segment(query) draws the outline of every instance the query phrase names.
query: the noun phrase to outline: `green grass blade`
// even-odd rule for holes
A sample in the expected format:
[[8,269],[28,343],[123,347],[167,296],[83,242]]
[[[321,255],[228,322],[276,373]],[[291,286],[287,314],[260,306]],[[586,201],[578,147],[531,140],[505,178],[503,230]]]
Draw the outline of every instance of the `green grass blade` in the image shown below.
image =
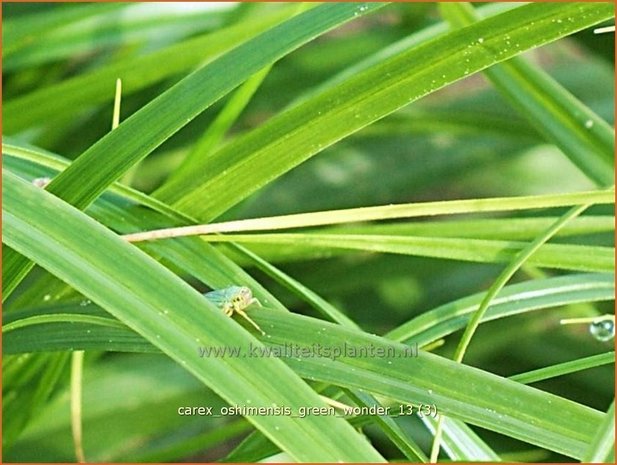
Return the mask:
[[[308,288],[248,250],[232,243],[234,249],[247,258],[261,270],[287,288],[298,297],[306,302],[326,317],[346,327],[360,329],[356,323],[320,296]],[[427,458],[418,445],[389,417],[376,417],[375,422],[401,451],[408,460],[426,462]],[[370,395],[357,390],[347,390],[347,395],[362,405],[369,407],[379,403]]]
[[357,324],[334,306],[313,291],[258,256],[249,250],[236,244],[232,244],[232,247],[253,264],[262,271],[285,287],[291,292],[306,302],[326,317],[333,321],[348,327],[360,329]]
[[126,239],[132,242],[195,235],[202,235],[215,233],[272,230],[331,225],[367,221],[453,214],[491,212],[554,207],[587,203],[594,204],[613,203],[614,190],[607,190],[553,195],[443,201],[368,207],[277,216],[265,218],[256,218],[169,229],[144,232],[140,234],[134,234]]
[[[384,4],[339,4],[324,4],[305,12],[267,31],[250,41],[238,47],[187,77],[130,117],[86,151],[59,176],[53,179],[47,189],[81,210],[95,199],[112,183],[201,112],[257,71],[319,35],[341,24],[382,7]],[[5,265],[10,272],[9,276],[3,283],[3,299],[7,297],[32,267],[32,263],[8,249],[5,255]],[[235,69],[231,75],[229,69]]]
[[[2,40],[3,38],[3,59],[10,57],[24,47],[30,45],[34,42],[43,38],[49,33],[74,22],[110,11],[117,10],[126,7],[121,4],[87,4],[76,6],[72,5],[52,11],[46,11],[42,14],[32,14],[17,18],[3,21]],[[3,68],[5,64],[3,60]]]
[[[340,84],[277,116],[250,133],[227,145],[212,156],[204,169],[209,175],[208,181],[190,186],[190,191],[175,203],[182,211],[206,221],[213,219],[258,189],[334,143],[417,99],[469,75],[543,44],[588,27],[613,15],[613,6],[608,4],[562,4],[534,3],[503,13],[405,51],[364,71]],[[505,46],[508,40],[517,46]],[[567,18],[577,18],[573,22]]]
[[267,67],[257,73],[240,86],[202,136],[195,144],[192,150],[160,189],[155,193],[158,198],[164,199],[166,190],[173,189],[175,185],[187,183],[187,179],[192,179],[202,162],[203,158],[207,157],[219,144],[227,132],[237,119],[270,71],[271,67]]
[[[112,48],[141,43],[151,43],[156,47],[156,37],[174,32],[177,40],[203,31],[221,23],[221,17],[226,13],[207,8],[179,10],[175,5],[158,4],[147,7],[122,3],[117,3],[108,6],[107,10],[100,8],[78,16],[76,11],[73,15],[65,14],[65,21],[59,23],[56,18],[55,24],[59,27],[52,28],[46,27],[38,30],[34,28],[35,18],[22,20],[16,19],[16,28],[21,28],[26,21],[28,28],[27,41],[19,41],[16,48],[10,43],[12,52],[3,63],[3,68],[7,71],[12,71],[39,66],[79,55],[88,56],[103,52]],[[46,17],[50,12],[43,12],[40,19],[48,24],[52,21]]]
[[[250,287],[257,298],[271,307],[285,309],[272,294],[237,265],[209,244],[196,238],[184,238],[173,243],[161,244],[153,243],[146,245],[146,250],[157,256],[161,256],[175,263],[177,267],[214,289],[241,283]],[[162,215],[165,221],[189,222],[193,220],[178,213],[166,205],[133,189],[114,183],[109,190],[113,196],[105,195],[92,206],[89,212],[94,218],[113,229],[122,232],[128,232],[147,225],[154,227],[160,224]],[[54,171],[45,171],[46,175],[53,177],[58,169],[63,169],[69,164],[64,160],[34,149],[5,147],[4,167],[28,179],[40,175],[36,165],[50,167]],[[18,153],[21,159],[33,162],[35,166],[14,164],[11,156],[5,156],[9,152],[13,154]],[[157,215],[127,207],[133,203],[145,206],[161,214]],[[39,299],[51,292],[44,280],[40,285]],[[32,292],[36,294],[37,289],[33,288]]]
[[538,252],[543,245],[563,226],[572,219],[580,215],[584,210],[588,208],[588,205],[574,207],[561,217],[531,242],[520,250],[513,259],[499,275],[491,285],[487,291],[477,310],[475,311],[467,325],[455,352],[454,358],[458,363],[462,362],[467,349],[485,314],[497,295],[517,271],[526,263],[530,263],[532,259]]
[[[588,177],[601,186],[611,186],[614,182],[614,145],[615,133],[613,128],[546,73],[537,67],[517,57],[483,71],[487,76],[508,100],[541,132],[558,146]],[[444,3],[439,6],[454,27],[463,27],[472,24],[478,19],[478,15],[469,3]]]
[[[480,239],[521,240],[530,240],[555,221],[558,217],[548,217],[508,218],[465,220],[432,221],[412,222],[400,222],[389,224],[376,224],[359,226],[348,225],[321,230],[326,233],[357,234],[371,234],[453,237],[464,237]],[[555,237],[577,236],[590,234],[609,233],[615,230],[614,216],[605,215],[585,215],[572,220],[559,231]]]
[[[48,400],[59,383],[69,360],[69,352],[41,354],[34,354],[30,357],[25,358],[21,357],[13,363],[17,366],[7,368],[3,362],[3,382],[7,386],[13,386],[17,388],[3,397],[2,410],[3,416],[2,443],[4,452],[10,449],[30,420],[35,418]],[[25,374],[24,371],[31,371]]]
[[[610,274],[589,274],[549,278],[511,285],[506,287],[498,296],[484,318],[485,322],[526,312],[586,302],[610,301],[614,299],[614,276]],[[386,338],[401,342],[411,341],[423,346],[440,339],[462,328],[466,325],[470,315],[477,309],[483,294],[482,293],[454,301],[424,313],[386,334]],[[64,327],[63,335],[54,330],[54,336],[49,336],[46,341],[49,345],[40,345],[44,332],[39,333],[34,325],[29,326],[27,332],[16,331],[6,336],[4,349],[6,353],[21,353],[47,349],[58,349],[70,343],[82,332],[82,328],[101,330],[90,325],[82,326],[75,321],[76,331],[65,332],[71,327]],[[51,322],[54,314],[79,314],[90,309],[89,305],[84,307],[77,304],[73,307],[69,306],[51,307],[43,313],[38,309],[27,311],[16,311],[5,315],[5,323],[9,324],[39,315],[50,315],[50,319],[41,321]],[[565,363],[563,369],[575,368],[580,369],[591,367],[590,363],[596,363],[596,358]],[[105,346],[109,350],[136,350],[123,345],[123,339],[109,338],[115,341]],[[554,372],[552,367],[538,370],[538,376],[548,375],[552,377],[561,374],[562,366],[557,364]],[[95,340],[92,345],[78,346],[78,348],[102,348]],[[537,376],[533,371],[519,376]],[[94,313],[84,315],[90,318],[94,316],[105,316]],[[89,343],[87,339],[80,340],[80,344]],[[602,354],[602,361],[611,355]],[[109,334],[117,335],[118,331],[113,331]],[[107,340],[104,333],[102,339]]]
[[[494,281],[486,292],[476,311],[471,316],[465,327],[463,334],[455,350],[453,358],[457,363],[461,363],[474,336],[481,322],[489,307],[497,295],[505,286],[515,273],[521,268],[524,263],[528,262],[551,237],[572,219],[579,216],[590,205],[582,205],[571,209],[551,225],[530,243],[521,249],[512,260]],[[431,460],[436,462],[441,445],[441,441],[443,418],[442,416],[438,422],[436,427],[431,455]]]
[[[346,357],[343,361],[350,366],[346,370],[336,361],[291,358],[286,361],[300,374],[324,381],[356,387],[387,396],[403,402],[436,404],[445,415],[512,436],[537,445],[575,457],[580,457],[595,429],[583,423],[588,421],[597,426],[601,418],[598,412],[579,405],[575,407],[562,398],[522,386],[526,390],[515,393],[511,382],[470,367],[462,366],[455,368],[455,363],[420,351],[419,357],[413,359],[402,357],[389,358],[387,363],[377,357]],[[321,342],[329,341],[336,346],[334,339],[352,344],[369,345],[381,346],[383,340],[365,335],[356,336],[352,331],[340,329],[347,334],[343,337],[327,324],[324,332],[322,323],[316,322],[313,326],[304,318],[308,330],[321,331]],[[525,412],[513,413],[513,405],[507,399],[527,397],[542,396],[544,400],[527,398]],[[304,333],[294,333],[296,344],[306,344],[315,337],[304,338]],[[520,428],[513,425],[511,414],[526,418]],[[547,413],[546,403],[560,402],[560,407]],[[385,381],[384,376],[392,377],[378,390],[377,385]],[[395,386],[405,387],[408,393],[404,394]],[[485,407],[483,412],[476,410],[480,406]],[[558,420],[555,415],[567,415]],[[538,427],[537,435],[531,431]],[[257,321],[263,323],[266,318],[261,318]],[[548,432],[559,430],[556,435]],[[473,415],[467,408],[476,411]],[[549,426],[554,421],[560,424]]]
[[82,323],[100,325],[111,327],[116,327],[125,328],[125,325],[113,319],[87,315],[71,314],[52,314],[48,315],[39,315],[26,318],[22,318],[12,321],[10,321],[3,325],[2,330],[2,334],[32,325],[65,322],[78,323]]
[[[324,83],[302,94],[296,103],[306,100],[310,97],[327,88],[342,82],[351,77],[407,49],[421,44],[438,36],[443,35],[449,31],[449,26],[446,20],[423,28],[419,31],[406,36],[402,39],[380,50],[376,53],[361,61],[346,68],[333,77],[329,79]],[[520,5],[504,3],[491,3],[493,4],[484,5],[479,8],[483,15],[487,17],[496,15],[515,8]],[[406,132],[415,128],[406,127]],[[368,127],[367,132],[372,130]],[[450,117],[455,116],[450,114]]]
[[[426,463],[428,459],[418,444],[413,441],[391,417],[387,416],[375,415],[374,421],[385,433],[396,446],[403,454],[408,461],[415,463]],[[359,390],[353,391],[347,389],[347,395],[357,404],[362,407],[383,407],[373,397]]]
[[[282,233],[280,234],[225,235],[206,235],[201,238],[210,242],[236,242],[244,244],[259,243],[285,245],[301,245],[307,248],[338,248],[371,252],[388,253],[487,263],[497,263],[508,262],[527,244],[513,241],[496,241],[468,239],[373,235],[363,235]],[[614,247],[551,244],[546,244],[529,260],[529,264],[542,267],[560,269],[599,272],[614,270]]]
[[[70,161],[58,155],[30,145],[17,141],[10,137],[5,137],[2,142],[3,166],[10,169],[25,179],[31,179],[41,176],[41,167],[47,176],[54,177],[70,165]],[[143,193],[118,182],[114,182],[107,188],[111,192],[116,193],[137,204],[142,205],[169,217],[181,220],[186,218],[167,205]],[[24,165],[19,166],[15,163],[18,159],[29,162],[33,165],[27,171]]]
[[[253,428],[245,419],[239,419],[217,427],[216,423],[203,418],[189,419],[176,413],[179,405],[208,405],[217,408],[226,404],[188,372],[161,354],[135,354],[109,358],[92,353],[86,356],[83,391],[84,442],[87,454],[92,462],[143,462],[179,461],[187,453],[196,454],[225,438],[230,438]],[[59,389],[56,396],[47,403],[17,443],[14,449],[2,457],[7,462],[57,462],[74,460],[72,445],[66,438],[70,436],[68,390],[66,386]],[[202,440],[201,446],[185,439],[190,435],[195,436]],[[122,395],[117,395],[118,386],[122,386]],[[187,447],[183,452],[177,449],[183,444]],[[169,428],[173,429],[174,435],[168,435]]]
[[599,428],[593,441],[589,446],[588,451],[583,461],[591,463],[615,463],[615,413],[614,400],[606,413],[603,421]]
[[[344,340],[347,347],[372,347],[386,354],[397,354],[392,357],[352,357],[348,355],[335,359],[331,357],[284,357],[285,362],[303,377],[382,395],[404,403],[425,403],[438,405],[439,411],[450,417],[535,444],[575,458],[581,458],[602,420],[602,413],[565,399],[516,382],[421,351],[417,357],[402,356],[401,352],[406,346],[330,323],[285,312],[275,312],[264,309],[251,315],[261,327],[267,329],[270,337],[264,341],[271,350],[280,350],[282,344],[294,344],[298,347],[310,347],[317,342],[324,347],[341,348]],[[99,348],[111,347],[106,338],[111,328],[93,327],[88,344],[97,344]],[[31,341],[39,347],[53,347],[54,341],[40,339]],[[521,410],[511,403],[513,398],[520,399],[527,408]],[[144,340],[141,344],[141,351],[157,350]],[[64,347],[72,342],[65,340],[54,347]],[[120,338],[114,342],[118,347],[123,343]],[[547,411],[548,402],[554,407]],[[128,333],[124,338],[128,344]]]
[[515,375],[508,378],[525,384],[529,384],[564,375],[600,366],[606,364],[615,363],[615,351],[611,352],[595,355],[535,370]]
[[[170,272],[83,214],[42,190],[20,180],[9,173],[3,173],[4,200],[3,209],[5,224],[3,240],[63,279],[142,335],[200,379],[231,404],[259,406],[270,406],[275,402],[296,409],[302,405],[322,405],[316,394],[279,360],[270,358],[246,359],[240,358],[216,359],[211,357],[200,358],[196,349],[199,345],[226,347],[231,346],[246,347],[259,343],[236,323],[219,312],[200,295]],[[248,419],[293,458],[300,461],[381,461],[379,454],[345,422],[333,417],[304,418],[256,416]],[[96,236],[97,248],[91,247],[90,239]],[[114,259],[118,255],[126,258],[120,263]]]
[[[572,206],[586,203],[603,204],[613,204],[615,195],[613,190],[594,191],[510,197],[485,198],[413,203],[355,208],[258,218],[210,224],[204,227],[200,233],[254,231],[333,225],[346,223],[473,213],[486,213]],[[3,154],[58,171],[66,169],[70,164],[66,159],[36,147],[30,146],[6,137],[2,145]],[[188,220],[190,217],[149,196],[118,183],[112,183],[110,189],[136,202],[173,218]],[[535,222],[539,219],[528,219],[522,220],[514,218],[509,220],[513,223],[504,233],[510,237],[521,229],[526,230],[530,228],[529,222]],[[491,220],[488,224],[454,225],[453,230],[473,228],[475,236],[480,229],[498,229],[499,220]],[[615,225],[605,218],[602,222],[601,230],[606,231],[609,224]],[[379,227],[397,229],[397,225],[380,225]],[[426,223],[412,226],[422,231]],[[428,236],[439,232],[428,228]],[[574,219],[574,224],[584,219]],[[362,227],[356,227],[359,231],[363,232]],[[403,233],[411,232],[404,228]],[[521,224],[516,221],[526,221]],[[568,230],[569,225],[563,229]]]
[[134,453],[127,458],[127,461],[140,463],[145,462],[166,462],[177,461],[188,454],[197,454],[202,451],[208,446],[215,447],[222,442],[236,437],[240,434],[246,433],[250,431],[250,425],[247,421],[237,420],[219,428],[198,434],[182,441],[178,441],[170,445],[162,445],[158,444],[145,451],[141,450]]
[[[452,461],[496,462],[500,462],[501,458],[469,427],[463,422],[446,417],[444,417],[442,423],[443,433],[442,442],[442,446]],[[438,421],[428,416],[421,418],[433,434]]]
[[[320,296],[308,288],[248,250],[232,243],[234,249],[247,258],[261,270],[287,288],[298,297],[306,302],[322,314],[333,321],[349,328],[360,329],[356,323]],[[426,462],[427,458],[420,447],[391,418],[378,416],[374,419],[377,424],[404,455],[408,460]],[[347,394],[358,404],[369,407],[379,404],[373,396],[357,390],[346,390]]]
[[122,77],[124,89],[123,93],[125,97],[160,81],[197,66],[205,61],[211,61],[218,55],[229,50],[243,41],[263,31],[284,19],[289,14],[285,11],[266,14],[256,19],[251,19],[214,32],[193,38],[141,57],[130,57],[21,96],[8,100],[3,107],[4,116],[3,129],[5,133],[12,134],[31,126],[43,124],[56,115],[73,115],[76,110],[80,111],[109,100],[115,79]]
[[[608,301],[613,300],[615,294],[614,273],[590,274],[574,275],[541,279],[510,285],[502,290],[484,316],[483,321],[488,321],[525,312],[584,302]],[[483,292],[442,305],[425,312],[386,334],[387,338],[402,342],[413,340],[422,346],[440,339],[464,327],[470,317],[477,309],[483,296]]]
[[[58,194],[78,208],[86,207],[111,183],[210,105],[266,65],[280,58],[311,39],[357,16],[359,11],[364,13],[380,8],[382,4],[362,7],[360,11],[356,5],[344,4],[325,4],[301,14],[263,33],[252,40],[238,47],[185,78],[145,107],[127,119],[114,130],[85,152],[48,186],[48,191]],[[88,183],[73,183],[75,179],[88,179]],[[100,162],[106,153],[105,162]],[[231,75],[228,69],[235,69]]]

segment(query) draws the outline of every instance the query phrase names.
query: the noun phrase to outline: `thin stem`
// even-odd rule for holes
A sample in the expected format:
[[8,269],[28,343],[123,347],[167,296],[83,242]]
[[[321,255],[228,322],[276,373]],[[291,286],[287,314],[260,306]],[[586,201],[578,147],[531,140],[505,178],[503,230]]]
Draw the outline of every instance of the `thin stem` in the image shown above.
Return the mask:
[[73,440],[76,459],[80,463],[86,463],[83,447],[82,426],[82,379],[84,351],[75,351],[72,353],[71,374],[71,423]]
[[561,319],[560,322],[561,325],[576,324],[587,324],[592,323],[603,320],[607,318],[615,319],[615,315],[607,314],[605,315],[596,316],[590,317],[585,317],[575,318]]
[[[499,293],[509,280],[536,251],[571,220],[579,215],[591,205],[587,204],[572,208],[545,231],[521,251],[515,258],[502,272],[488,290],[480,305],[467,325],[454,354],[454,359],[457,363],[461,363],[473,336],[478,328],[481,321],[495,296]],[[430,458],[431,463],[435,463],[438,457],[443,426],[443,415],[440,415],[436,427]]]
[[552,237],[568,222],[582,213],[590,205],[581,205],[571,209],[543,233],[522,250],[521,250],[517,256],[499,276],[487,292],[477,311],[469,322],[459,343],[455,352],[454,360],[460,363],[463,358],[471,340],[489,306],[493,299],[501,290],[509,280],[532,255],[545,243]]
[[116,82],[115,94],[112,121],[112,130],[118,127],[120,120],[120,109],[122,86],[121,79],[117,79]]
[[[84,351],[74,351],[72,355],[71,372],[71,425],[76,459],[80,463],[86,463],[83,449],[82,420],[82,379],[83,369]],[[121,79],[117,79],[116,82],[113,113],[112,120],[112,131],[118,127],[120,122],[120,114],[122,87]]]
[[614,194],[612,190],[597,191],[551,195],[446,201],[426,202],[347,209],[259,218],[161,229],[122,235],[124,239],[130,242],[136,242],[169,238],[230,232],[275,230],[381,220],[455,214],[489,212],[521,210],[540,208],[547,208],[587,204],[614,203]]

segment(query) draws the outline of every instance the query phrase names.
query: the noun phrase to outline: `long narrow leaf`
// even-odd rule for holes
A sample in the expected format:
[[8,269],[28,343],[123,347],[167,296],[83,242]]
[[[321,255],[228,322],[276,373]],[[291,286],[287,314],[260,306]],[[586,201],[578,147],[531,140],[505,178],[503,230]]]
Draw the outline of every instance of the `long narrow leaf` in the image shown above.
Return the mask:
[[210,221],[258,189],[336,142],[404,106],[451,83],[529,50],[607,19],[614,14],[613,6],[608,4],[557,3],[532,3],[481,21],[473,25],[411,48],[362,72],[340,84],[273,118],[259,128],[229,144],[211,156],[202,171],[208,174],[208,180],[194,184],[187,194],[176,200],[176,204],[182,211],[205,221]]
[[[488,263],[510,261],[526,244],[512,241],[495,241],[467,239],[373,235],[313,234],[284,234],[224,235],[210,235],[202,236],[206,241],[217,242],[262,243],[322,248],[338,248],[371,252],[392,253]],[[614,251],[612,247],[546,244],[528,262],[533,265],[550,268],[586,271],[614,271]]]
[[[450,417],[522,440],[576,458],[581,458],[602,420],[602,413],[571,401],[471,367],[457,364],[444,358],[420,351],[417,357],[409,355],[409,347],[378,337],[330,323],[285,312],[262,310],[251,315],[262,328],[266,328],[270,337],[265,339],[266,347],[273,354],[279,354],[292,369],[305,378],[379,394],[404,403],[435,404],[439,411]],[[297,351],[310,349],[316,344],[332,350],[341,350],[339,357],[334,352],[308,357],[299,357],[284,347],[297,347]],[[95,327],[91,327],[89,344],[97,337],[99,348],[107,342],[102,335],[98,336]],[[353,356],[352,350],[367,351],[371,346],[379,356]],[[141,345],[141,351],[157,351],[156,347],[145,341]],[[116,345],[131,337],[125,331],[124,336],[117,335]],[[41,340],[36,343],[41,347],[52,347],[53,342]],[[526,406],[523,410],[512,403],[512,399],[516,399]],[[73,342],[65,340],[55,347],[63,347]],[[546,409],[547,404],[553,405],[551,409]],[[112,329],[104,328],[106,334]]]
[[[134,165],[221,97],[262,68],[321,34],[341,24],[382,7],[382,3],[361,4],[336,3],[321,5],[303,13],[263,33],[252,40],[238,47],[185,78],[125,121],[85,152],[66,170],[49,184],[48,190],[80,209],[84,208],[100,195],[112,182],[118,179]],[[3,299],[10,294],[31,268],[32,264],[9,249],[4,256],[4,265],[9,277],[3,283]]]
[[589,446],[588,451],[584,459],[585,462],[595,463],[599,462],[606,463],[614,463],[615,459],[615,413],[614,400],[605,415],[602,423],[598,429],[594,438]]
[[212,61],[215,57],[268,28],[285,18],[287,12],[283,11],[264,15],[260,17],[210,33],[193,38],[141,57],[130,57],[62,81],[58,83],[6,101],[3,108],[3,130],[8,134],[13,134],[30,126],[43,124],[55,115],[86,109],[92,106],[109,100],[115,79],[122,78],[123,84],[123,95],[130,95],[148,86],[187,70],[198,66],[204,62]]
[[[237,346],[246,349],[252,345],[261,346],[257,341],[186,284],[146,255],[129,245],[83,214],[42,190],[20,180],[11,174],[3,173],[4,219],[3,240],[66,281],[139,333],[191,372],[231,404],[270,407],[275,403],[288,406],[297,411],[301,406],[322,404],[316,394],[279,360],[268,358],[200,358],[197,351],[200,345],[219,347]],[[280,416],[250,416],[250,420],[282,449],[299,461],[381,461],[380,455],[343,420],[332,417],[297,418]],[[96,238],[95,248],[88,238]],[[114,258],[125,257],[120,263]]]
[[[529,118],[533,125],[555,143],[584,173],[601,186],[611,186],[614,182],[614,146],[615,133],[613,128],[543,71],[519,57],[515,58],[485,70],[485,74],[506,97]],[[441,7],[454,27],[463,27],[474,23],[478,16],[469,3],[443,3]]]

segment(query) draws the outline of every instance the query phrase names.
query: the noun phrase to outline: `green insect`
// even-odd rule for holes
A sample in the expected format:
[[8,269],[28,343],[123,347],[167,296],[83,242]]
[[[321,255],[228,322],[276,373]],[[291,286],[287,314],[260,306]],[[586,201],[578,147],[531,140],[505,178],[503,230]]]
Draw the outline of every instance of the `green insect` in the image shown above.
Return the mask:
[[223,310],[224,314],[231,317],[233,313],[237,313],[243,317],[263,335],[265,335],[264,331],[246,314],[245,309],[253,304],[261,305],[258,299],[252,296],[252,292],[248,287],[242,286],[230,286],[225,288],[205,293],[204,296],[211,302]]

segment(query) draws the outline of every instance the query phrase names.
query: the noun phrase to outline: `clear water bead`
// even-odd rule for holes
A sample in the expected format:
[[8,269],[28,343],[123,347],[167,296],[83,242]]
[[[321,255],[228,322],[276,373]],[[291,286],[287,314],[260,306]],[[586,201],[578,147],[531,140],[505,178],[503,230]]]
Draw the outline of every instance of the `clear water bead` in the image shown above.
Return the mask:
[[589,327],[589,330],[591,334],[596,340],[604,342],[604,341],[608,341],[614,337],[615,333],[615,324],[614,319],[609,317],[592,322]]

